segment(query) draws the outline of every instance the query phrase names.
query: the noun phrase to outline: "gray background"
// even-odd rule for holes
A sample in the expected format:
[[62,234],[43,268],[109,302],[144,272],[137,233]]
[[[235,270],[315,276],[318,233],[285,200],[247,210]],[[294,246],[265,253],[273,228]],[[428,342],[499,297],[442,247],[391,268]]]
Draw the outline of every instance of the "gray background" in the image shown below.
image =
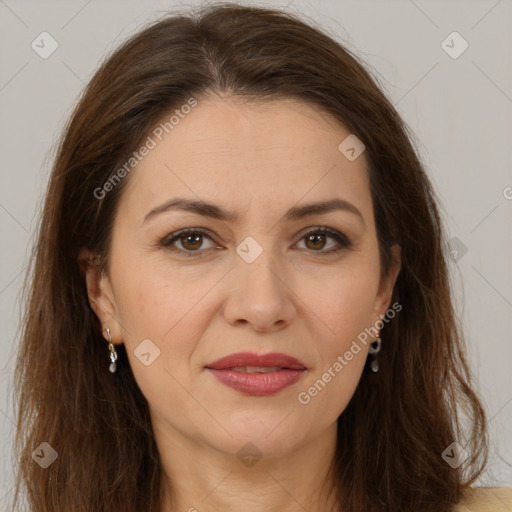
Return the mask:
[[[417,137],[419,151],[442,202],[444,219],[450,239],[455,236],[460,250],[450,263],[456,297],[456,306],[467,334],[468,355],[488,414],[492,438],[490,466],[478,484],[512,486],[512,364],[512,175],[511,171],[512,113],[512,1],[504,0],[430,1],[426,0],[294,1],[287,9],[313,20],[359,55],[377,74],[379,81]],[[20,291],[30,245],[57,138],[80,93],[103,57],[143,24],[157,18],[171,8],[193,6],[198,2],[130,1],[28,1],[0,0],[0,140],[1,148],[0,233],[1,237],[0,292],[2,335],[0,339],[0,434],[1,438],[0,509],[12,495],[11,445],[14,432],[14,409],[11,379],[19,333]],[[30,45],[43,31],[48,31],[60,46],[51,56],[43,60]],[[460,33],[470,47],[456,59],[448,55],[441,44],[452,31]],[[448,38],[452,53],[462,48],[460,41]],[[271,1],[257,4],[284,7],[291,2]]]

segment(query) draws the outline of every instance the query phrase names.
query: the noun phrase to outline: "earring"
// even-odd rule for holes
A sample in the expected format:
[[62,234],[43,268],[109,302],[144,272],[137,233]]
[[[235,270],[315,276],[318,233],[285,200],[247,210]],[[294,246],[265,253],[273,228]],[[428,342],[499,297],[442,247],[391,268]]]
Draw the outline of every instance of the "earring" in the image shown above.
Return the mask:
[[109,338],[109,343],[108,347],[110,351],[110,358],[111,362],[109,367],[109,371],[112,373],[116,372],[117,366],[116,361],[118,357],[118,355],[112,342],[112,339],[110,333],[110,329],[108,328],[107,327],[106,331]]
[[380,352],[382,344],[382,341],[379,335],[379,338],[375,341],[370,344],[369,349],[369,353],[372,357],[371,363],[370,364],[370,368],[374,373],[378,372],[379,368],[379,367],[376,355]]

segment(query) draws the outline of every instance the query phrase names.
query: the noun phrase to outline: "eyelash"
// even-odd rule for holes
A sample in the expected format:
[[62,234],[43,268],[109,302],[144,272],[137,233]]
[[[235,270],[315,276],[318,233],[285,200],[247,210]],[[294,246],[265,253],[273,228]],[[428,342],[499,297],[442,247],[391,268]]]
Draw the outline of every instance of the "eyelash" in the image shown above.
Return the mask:
[[[161,241],[161,245],[173,252],[185,254],[189,257],[202,257],[195,253],[203,253],[207,251],[205,250],[188,251],[183,249],[179,249],[172,246],[174,242],[189,235],[200,234],[205,236],[214,241],[210,235],[206,231],[201,228],[190,228],[170,234]],[[311,235],[316,234],[323,234],[328,235],[336,240],[342,248],[349,248],[353,245],[346,236],[333,229],[322,227],[315,227],[302,235],[299,240],[299,242]],[[326,256],[330,256],[338,254],[340,251],[340,246],[326,251],[307,251],[313,253],[317,252],[320,254]]]

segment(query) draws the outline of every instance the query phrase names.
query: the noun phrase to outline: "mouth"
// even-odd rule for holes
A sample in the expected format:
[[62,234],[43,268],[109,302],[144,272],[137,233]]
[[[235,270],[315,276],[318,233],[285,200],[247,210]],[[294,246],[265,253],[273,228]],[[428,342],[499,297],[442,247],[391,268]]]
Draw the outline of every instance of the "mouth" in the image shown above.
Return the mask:
[[260,355],[248,352],[242,352],[229,355],[206,365],[206,368],[220,370],[227,370],[244,371],[248,370],[247,373],[253,373],[259,371],[275,371],[280,369],[297,370],[303,370],[307,369],[303,363],[294,357],[281,353],[272,353]]
[[209,364],[205,368],[216,377],[218,381],[230,388],[247,395],[258,396],[266,396],[275,394],[298,381],[307,370],[307,366],[297,359],[285,354],[276,353],[261,355],[250,353],[237,353],[228,356]]
[[245,373],[268,373],[280,370],[287,369],[289,368],[275,367],[268,367],[248,366],[242,366],[238,367],[227,368],[224,370],[227,370]]

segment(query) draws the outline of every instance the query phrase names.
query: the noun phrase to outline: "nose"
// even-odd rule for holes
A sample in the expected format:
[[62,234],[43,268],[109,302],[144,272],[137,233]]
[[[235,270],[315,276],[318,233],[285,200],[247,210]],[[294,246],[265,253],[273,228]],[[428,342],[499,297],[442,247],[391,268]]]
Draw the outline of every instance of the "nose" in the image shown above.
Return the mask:
[[227,322],[234,326],[247,325],[251,326],[254,331],[262,333],[267,332],[271,333],[283,329],[291,323],[296,314],[295,299],[291,278],[282,266],[276,264],[269,251],[264,251],[254,262],[249,263],[237,256],[234,263],[235,267],[229,274],[229,282],[226,282],[226,298],[224,308],[224,315]]

